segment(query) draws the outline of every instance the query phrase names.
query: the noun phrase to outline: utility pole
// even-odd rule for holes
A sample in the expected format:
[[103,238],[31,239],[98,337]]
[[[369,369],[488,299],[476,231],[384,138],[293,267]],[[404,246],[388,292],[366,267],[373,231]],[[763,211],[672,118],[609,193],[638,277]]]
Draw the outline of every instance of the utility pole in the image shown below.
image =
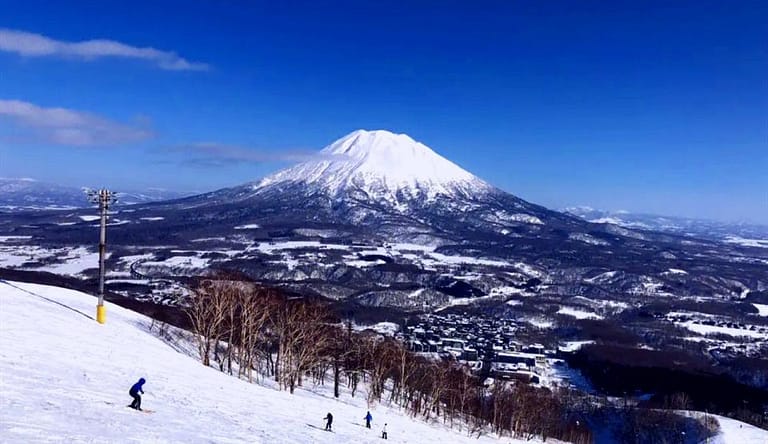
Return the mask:
[[105,189],[99,190],[87,190],[88,199],[91,202],[99,205],[100,217],[99,265],[99,287],[96,319],[100,324],[104,324],[106,320],[106,311],[104,305],[105,258],[106,248],[106,223],[109,206],[117,201],[115,193]]

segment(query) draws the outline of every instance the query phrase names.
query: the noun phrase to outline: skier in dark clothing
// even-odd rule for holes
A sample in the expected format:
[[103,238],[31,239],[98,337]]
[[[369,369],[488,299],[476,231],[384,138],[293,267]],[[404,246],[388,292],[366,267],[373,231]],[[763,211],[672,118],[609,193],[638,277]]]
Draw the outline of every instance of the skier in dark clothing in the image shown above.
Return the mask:
[[132,386],[129,391],[130,396],[133,397],[133,402],[128,406],[137,410],[141,411],[141,397],[139,393],[143,394],[143,386],[145,382],[146,382],[144,378],[140,378],[139,381]]
[[369,410],[364,418],[366,422],[366,428],[371,428],[372,415],[371,414]]
[[332,425],[333,417],[330,411],[324,419],[328,421],[327,422],[325,428],[326,431],[332,431]]

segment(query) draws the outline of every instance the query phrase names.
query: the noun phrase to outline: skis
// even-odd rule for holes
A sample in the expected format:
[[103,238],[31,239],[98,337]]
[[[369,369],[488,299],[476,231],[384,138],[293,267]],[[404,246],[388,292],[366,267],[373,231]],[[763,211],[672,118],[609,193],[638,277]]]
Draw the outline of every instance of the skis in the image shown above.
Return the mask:
[[309,427],[319,430],[325,431],[327,432],[336,433],[332,430],[328,430],[323,427],[321,427],[311,424],[307,423],[306,425]]
[[126,407],[141,413],[145,413],[150,414],[155,413],[155,410],[146,409],[138,410],[131,408],[133,407],[127,406]]

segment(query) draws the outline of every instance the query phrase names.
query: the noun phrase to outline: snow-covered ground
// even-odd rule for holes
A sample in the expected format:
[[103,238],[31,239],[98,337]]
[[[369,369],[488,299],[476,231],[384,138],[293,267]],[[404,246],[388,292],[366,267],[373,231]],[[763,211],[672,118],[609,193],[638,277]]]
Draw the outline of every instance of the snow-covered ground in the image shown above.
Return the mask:
[[[0,441],[11,443],[87,442],[92,443],[132,442],[137,443],[311,443],[315,442],[354,443],[381,442],[379,431],[384,422],[388,423],[389,442],[430,443],[523,443],[509,438],[500,439],[490,436],[472,437],[437,423],[428,424],[397,409],[379,405],[368,406],[362,396],[337,400],[324,394],[328,387],[314,391],[299,389],[294,395],[243,381],[207,367],[146,332],[149,318],[107,303],[107,324],[101,325],[93,321],[95,298],[79,292],[48,286],[0,281]],[[140,376],[147,379],[142,407],[155,410],[151,415],[137,412],[124,407],[131,401],[126,391]],[[335,434],[322,431],[326,412],[333,412]],[[368,408],[374,418],[373,430],[365,429],[360,423]]]
[[603,317],[597,314],[590,312],[566,306],[561,306],[557,312],[559,314],[566,315],[574,317],[578,319],[602,319]]
[[569,341],[565,342],[558,346],[558,350],[564,352],[573,352],[578,350],[585,345],[594,344],[595,341],[591,340],[582,340],[578,341]]
[[[76,247],[48,248],[33,246],[20,245],[16,242],[18,237],[8,237],[0,240],[0,267],[7,268],[23,267],[33,270],[68,275],[77,276],[89,269],[98,268],[98,253],[94,252],[83,246]],[[38,263],[46,263],[46,265],[38,265]],[[106,253],[108,258],[110,253]]]
[[582,233],[569,233],[569,239],[574,240],[580,241],[591,245],[608,246],[610,245],[610,243],[602,239],[597,238],[588,234]]
[[[413,244],[393,244],[386,247],[380,246],[355,246],[327,243],[311,240],[313,241],[298,241],[264,242],[252,245],[245,249],[246,253],[256,251],[268,255],[281,255],[284,261],[290,261],[294,266],[303,264],[295,250],[305,249],[350,251],[350,254],[344,256],[346,265],[360,268],[378,265],[384,262],[359,260],[359,256],[372,255],[377,255],[395,258],[402,258],[431,270],[441,266],[452,266],[470,264],[497,267],[507,267],[512,265],[505,261],[459,255],[448,255],[436,252],[435,247]],[[316,263],[316,259],[312,258],[307,262]]]
[[31,236],[0,236],[0,242],[17,241],[27,240],[31,238]]
[[[98,268],[99,264],[99,253],[90,251],[84,247],[78,247],[68,251],[65,257],[59,259],[59,263],[38,267],[37,270],[66,275],[78,275],[88,269]],[[106,258],[109,258],[110,253],[106,253]]]
[[753,303],[753,306],[758,310],[758,314],[761,316],[768,316],[768,304],[761,304]]
[[752,239],[735,236],[731,235],[726,237],[725,242],[749,247],[757,247],[768,248],[768,239]]
[[400,330],[400,328],[398,324],[391,322],[381,322],[371,325],[365,325],[353,324],[353,330],[360,331],[369,329],[381,334],[389,336],[392,336]]
[[722,334],[737,337],[741,336],[760,339],[768,339],[768,334],[757,331],[721,326],[706,325],[704,324],[698,324],[693,321],[683,322],[677,324],[697,333],[704,335],[709,334]]
[[725,417],[716,415],[711,415],[716,418],[720,425],[720,433],[708,442],[712,444],[763,444],[768,443],[768,431],[764,430],[742,422]]
[[239,230],[256,229],[260,228],[260,225],[258,224],[252,223],[254,224],[248,224],[236,226],[235,225],[234,229]]
[[609,271],[600,274],[593,277],[584,279],[585,282],[592,283],[598,283],[611,279],[617,275],[619,271]]

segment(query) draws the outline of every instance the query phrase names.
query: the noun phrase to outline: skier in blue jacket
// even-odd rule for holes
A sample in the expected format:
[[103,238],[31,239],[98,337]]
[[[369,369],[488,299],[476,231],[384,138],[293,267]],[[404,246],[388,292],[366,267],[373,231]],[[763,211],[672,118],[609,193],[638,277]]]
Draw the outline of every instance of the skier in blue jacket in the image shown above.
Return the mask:
[[372,416],[369,410],[364,418],[366,423],[366,427],[370,429],[371,427]]
[[143,394],[143,386],[146,381],[144,378],[141,378],[130,388],[129,393],[133,398],[133,402],[128,406],[135,409],[141,411],[141,397],[139,393]]

